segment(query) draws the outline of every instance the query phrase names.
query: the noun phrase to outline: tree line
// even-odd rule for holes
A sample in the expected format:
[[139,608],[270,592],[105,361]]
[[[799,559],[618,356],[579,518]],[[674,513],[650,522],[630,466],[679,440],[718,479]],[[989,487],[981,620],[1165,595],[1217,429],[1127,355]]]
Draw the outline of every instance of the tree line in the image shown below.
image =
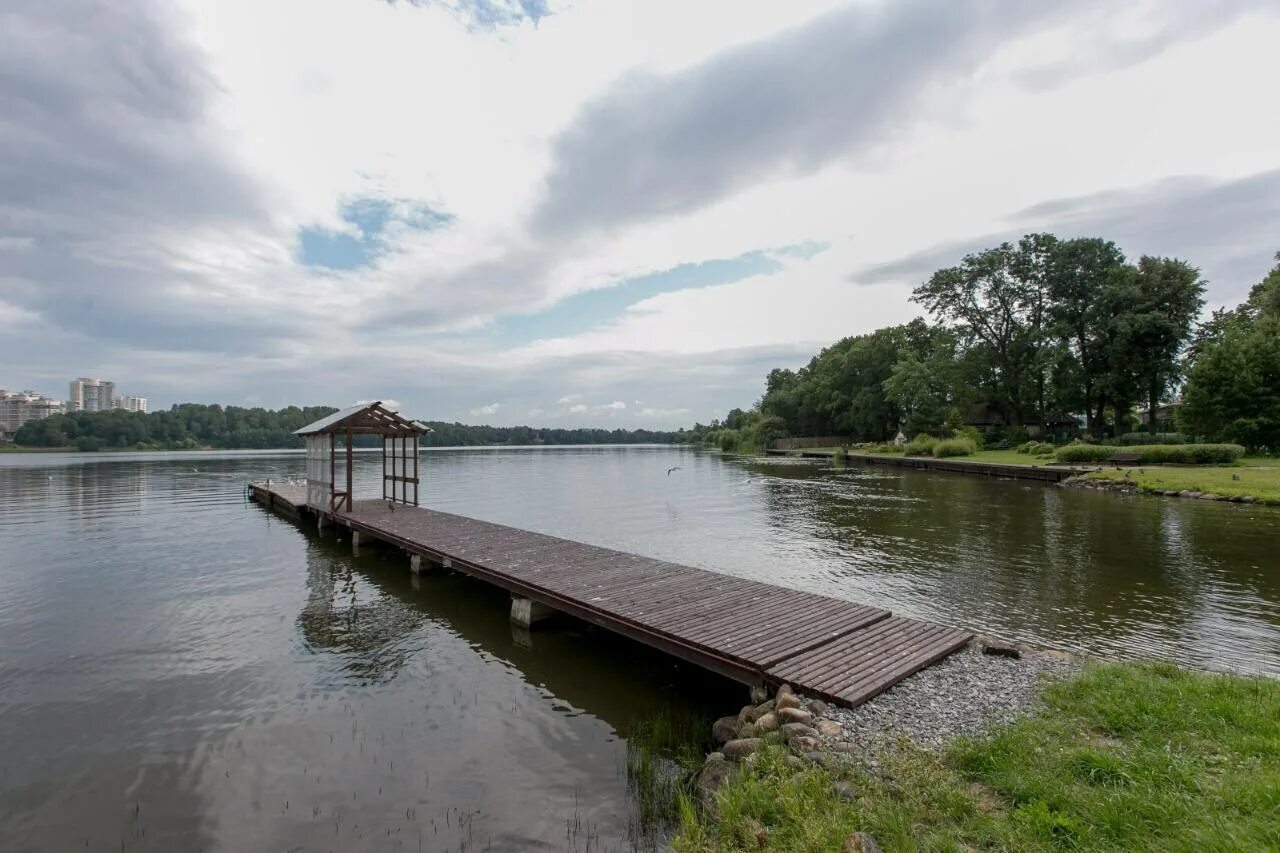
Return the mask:
[[[72,447],[84,451],[130,449],[257,449],[300,448],[304,444],[294,431],[338,410],[330,406],[288,407],[277,410],[187,403],[147,414],[120,410],[68,413],[26,423],[15,435],[16,444],[32,447]],[[497,427],[430,421],[425,423],[432,430],[421,437],[423,446],[485,446],[489,445],[671,443],[681,440],[680,433],[648,430],[562,429],[537,429],[525,426]],[[378,441],[375,437],[364,437],[358,443],[374,447]]]
[[1184,393],[1175,426],[1202,439],[1233,441],[1254,448],[1280,448],[1280,265],[1255,287],[1245,304],[1196,325],[1204,303],[1205,284],[1197,268],[1180,259],[1144,256],[1131,263],[1114,242],[1098,238],[1061,240],[1049,234],[1030,234],[1017,241],[965,256],[957,265],[935,271],[911,296],[930,316],[836,341],[799,370],[773,369],[766,378],[764,394],[751,410],[736,409],[710,425],[696,424],[688,434],[693,441],[763,446],[785,436],[845,436],[855,440],[886,441],[899,432],[949,434],[970,423],[996,435],[1049,437],[1079,430],[1099,441],[1134,429],[1133,409],[1146,408],[1145,430],[1159,432],[1162,406]]

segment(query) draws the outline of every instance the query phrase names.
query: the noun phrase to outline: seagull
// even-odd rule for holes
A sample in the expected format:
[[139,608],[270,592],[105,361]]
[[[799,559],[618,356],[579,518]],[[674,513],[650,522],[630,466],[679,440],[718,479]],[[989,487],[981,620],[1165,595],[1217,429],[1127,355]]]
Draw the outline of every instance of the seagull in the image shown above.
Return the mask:
[[681,470],[680,466],[674,466],[666,470],[667,476],[670,476],[673,471]]

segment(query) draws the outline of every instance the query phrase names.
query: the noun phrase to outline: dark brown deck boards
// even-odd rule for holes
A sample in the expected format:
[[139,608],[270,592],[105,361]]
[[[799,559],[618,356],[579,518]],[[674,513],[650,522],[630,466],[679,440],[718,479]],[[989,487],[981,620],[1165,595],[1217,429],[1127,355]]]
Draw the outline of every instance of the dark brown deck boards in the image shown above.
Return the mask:
[[834,700],[853,705],[861,704],[904,678],[944,657],[964,645],[972,635],[952,628],[900,617],[892,617],[791,658],[768,669],[768,675],[775,679],[803,686],[803,690]]
[[[883,609],[427,509],[399,505],[392,511],[385,501],[357,501],[351,511],[335,514],[335,521],[415,553],[446,559],[458,569],[736,679],[752,683],[788,680],[797,690],[856,705],[962,645],[970,636],[950,628],[892,616]],[[252,484],[254,497],[271,506],[305,509],[304,486]]]

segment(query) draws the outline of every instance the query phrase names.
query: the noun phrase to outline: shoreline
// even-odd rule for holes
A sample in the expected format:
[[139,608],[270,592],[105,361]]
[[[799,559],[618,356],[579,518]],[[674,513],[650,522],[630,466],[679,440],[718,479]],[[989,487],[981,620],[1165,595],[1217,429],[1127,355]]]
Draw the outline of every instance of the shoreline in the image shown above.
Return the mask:
[[[1262,677],[1203,672],[1152,661],[1106,662],[981,639],[856,708],[838,708],[780,687],[774,696],[715,722],[713,738],[721,746],[705,760],[681,809],[676,850],[771,850],[1020,849],[1067,845],[1084,849],[1168,849],[1169,845],[1265,847],[1277,839],[1265,791],[1280,779],[1280,751],[1258,747],[1280,738],[1280,682]],[[1118,797],[1137,818],[1115,820]],[[736,723],[735,739],[724,740]]]

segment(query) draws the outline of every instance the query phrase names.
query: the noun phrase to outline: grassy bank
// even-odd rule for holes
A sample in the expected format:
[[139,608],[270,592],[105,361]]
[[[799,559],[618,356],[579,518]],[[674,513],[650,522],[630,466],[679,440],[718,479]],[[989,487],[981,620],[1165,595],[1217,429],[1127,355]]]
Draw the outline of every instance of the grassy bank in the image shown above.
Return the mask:
[[1088,479],[1121,480],[1126,478],[1141,490],[1146,492],[1181,491],[1205,492],[1226,497],[1249,496],[1262,503],[1280,504],[1280,459],[1246,458],[1236,465],[1224,466],[1126,466],[1121,470],[1109,469],[1087,474]]
[[1271,680],[1192,673],[1166,664],[1090,665],[1081,676],[1046,689],[1044,711],[977,741],[957,741],[940,755],[908,747],[885,757],[876,773],[853,767],[831,770],[813,766],[798,771],[780,750],[761,754],[721,790],[716,821],[689,801],[682,803],[678,851],[780,850],[840,851],[850,833],[870,832],[886,851],[928,849],[1238,850],[1280,848],[1280,683]]

